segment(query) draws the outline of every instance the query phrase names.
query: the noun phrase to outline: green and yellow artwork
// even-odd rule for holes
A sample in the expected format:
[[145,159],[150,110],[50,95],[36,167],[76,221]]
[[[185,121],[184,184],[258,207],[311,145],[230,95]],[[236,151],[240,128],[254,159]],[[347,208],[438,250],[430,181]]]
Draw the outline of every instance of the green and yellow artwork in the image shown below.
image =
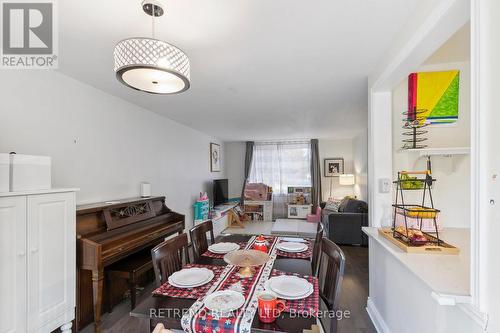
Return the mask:
[[410,112],[408,116],[412,117],[412,110],[426,110],[421,114],[419,114],[419,120],[428,124],[447,125],[456,123],[459,116],[459,83],[460,73],[457,69],[452,71],[432,72],[420,72],[410,74],[408,80],[408,104]]

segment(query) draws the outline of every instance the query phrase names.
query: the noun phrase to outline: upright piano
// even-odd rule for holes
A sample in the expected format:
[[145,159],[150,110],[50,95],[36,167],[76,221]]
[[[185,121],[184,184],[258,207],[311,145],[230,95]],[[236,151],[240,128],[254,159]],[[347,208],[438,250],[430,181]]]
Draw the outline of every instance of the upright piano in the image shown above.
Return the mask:
[[165,204],[165,197],[159,196],[158,197],[138,198],[120,200],[109,202],[78,206],[76,215],[77,243],[77,294],[76,327],[77,331],[94,320],[96,333],[101,331],[101,318],[103,299],[103,292],[104,272],[106,267],[120,260],[125,260],[129,256],[139,251],[151,248],[160,243],[168,236],[183,232],[185,225],[185,216],[170,210]]

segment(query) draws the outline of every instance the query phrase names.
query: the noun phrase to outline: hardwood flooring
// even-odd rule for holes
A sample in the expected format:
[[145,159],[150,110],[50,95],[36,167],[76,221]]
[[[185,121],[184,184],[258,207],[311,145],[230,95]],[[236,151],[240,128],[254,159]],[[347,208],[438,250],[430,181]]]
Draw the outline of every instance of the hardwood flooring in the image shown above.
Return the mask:
[[[346,255],[346,266],[342,289],[340,305],[341,309],[350,311],[350,317],[340,320],[338,324],[338,329],[339,333],[377,333],[366,311],[366,302],[368,295],[368,248],[353,246],[340,246]],[[127,300],[114,307],[113,313],[103,315],[103,332],[108,333],[144,333],[148,332],[148,323],[129,317],[130,301]],[[138,303],[152,291],[153,287],[151,284],[145,288],[138,297]],[[79,332],[88,333],[92,333],[94,330],[92,324]]]
[[376,330],[372,323],[366,310],[366,303],[368,295],[369,282],[368,269],[368,248],[356,246],[341,246],[346,258],[346,263],[341,295],[340,306],[341,310],[349,310],[351,314],[350,318],[343,319],[338,322],[338,329],[339,333],[376,333]]

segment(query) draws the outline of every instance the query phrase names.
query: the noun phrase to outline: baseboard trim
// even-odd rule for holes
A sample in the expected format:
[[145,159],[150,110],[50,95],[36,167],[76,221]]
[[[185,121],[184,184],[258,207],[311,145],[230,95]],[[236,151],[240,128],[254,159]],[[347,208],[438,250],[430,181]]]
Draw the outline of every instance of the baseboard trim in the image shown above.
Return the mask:
[[378,333],[391,333],[391,332],[388,327],[384,320],[376,308],[376,307],[373,301],[368,296],[366,310],[374,326]]

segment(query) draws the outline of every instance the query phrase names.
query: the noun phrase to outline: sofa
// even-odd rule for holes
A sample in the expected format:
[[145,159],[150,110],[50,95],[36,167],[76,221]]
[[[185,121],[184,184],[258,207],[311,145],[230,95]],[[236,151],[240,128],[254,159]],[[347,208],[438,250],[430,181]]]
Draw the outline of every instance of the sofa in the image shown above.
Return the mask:
[[327,205],[326,203],[322,203],[322,214],[321,221],[325,231],[325,235],[336,244],[353,245],[357,245],[368,246],[368,241],[367,236],[363,233],[361,228],[364,226],[368,226],[368,207],[366,202],[352,198],[345,197],[338,205]]

